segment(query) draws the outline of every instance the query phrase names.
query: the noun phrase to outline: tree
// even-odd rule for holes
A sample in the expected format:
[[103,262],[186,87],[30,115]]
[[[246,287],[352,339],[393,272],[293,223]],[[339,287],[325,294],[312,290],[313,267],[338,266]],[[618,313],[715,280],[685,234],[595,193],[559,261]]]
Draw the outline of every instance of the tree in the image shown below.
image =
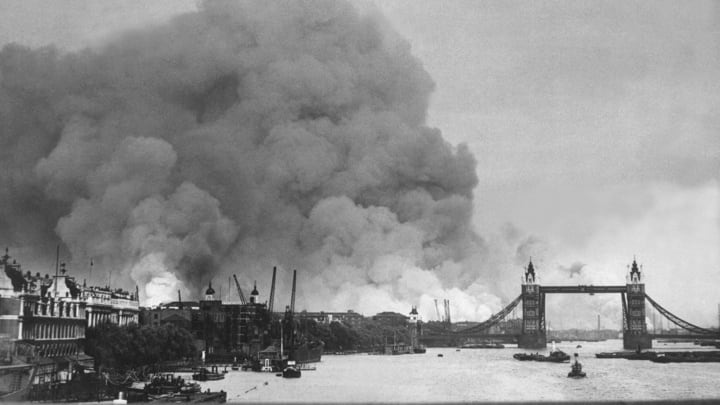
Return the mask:
[[167,324],[159,326],[139,326],[135,324],[120,326],[110,323],[104,323],[87,329],[86,336],[85,352],[95,358],[95,365],[97,369],[109,368],[123,372],[135,368],[152,365],[164,361],[179,360],[197,355],[193,335],[188,331],[171,324]]

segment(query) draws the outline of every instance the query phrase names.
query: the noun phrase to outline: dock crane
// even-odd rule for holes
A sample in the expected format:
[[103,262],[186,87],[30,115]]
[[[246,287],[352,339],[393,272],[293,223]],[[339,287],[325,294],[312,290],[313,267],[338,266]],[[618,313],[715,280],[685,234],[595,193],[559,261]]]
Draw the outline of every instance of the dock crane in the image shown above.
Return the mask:
[[450,301],[449,299],[445,299],[444,301],[445,311],[445,322],[449,324],[451,323],[450,308]]
[[273,272],[270,291],[268,307],[268,312],[272,315],[273,311],[274,297],[275,288],[276,274],[276,268],[274,265],[273,270]]
[[247,303],[245,299],[244,295],[242,291],[238,280],[236,276],[236,275],[233,274],[233,276],[238,292],[241,302],[242,305],[246,305]]
[[286,347],[293,348],[295,343],[296,327],[294,317],[295,302],[296,284],[296,276],[297,270],[293,270],[293,278],[291,298],[290,305],[286,306],[285,312],[284,321],[283,321],[288,327],[282,335],[282,340],[287,339],[287,343]]
[[296,289],[296,276],[297,270],[293,270],[293,279],[292,286],[290,313],[294,314],[295,305]]

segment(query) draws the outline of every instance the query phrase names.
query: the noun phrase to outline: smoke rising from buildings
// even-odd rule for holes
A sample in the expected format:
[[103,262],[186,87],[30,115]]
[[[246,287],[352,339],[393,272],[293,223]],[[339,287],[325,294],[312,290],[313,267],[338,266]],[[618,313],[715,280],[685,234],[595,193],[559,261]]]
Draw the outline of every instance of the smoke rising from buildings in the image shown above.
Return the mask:
[[50,48],[33,49],[8,44],[0,53],[0,113],[3,169],[0,221],[9,245],[32,246],[36,253],[48,255],[58,236],[76,264],[94,261],[96,271],[113,269],[126,288],[138,284],[143,302],[151,304],[174,299],[177,290],[196,298],[209,281],[235,273],[248,285],[254,280],[267,283],[272,266],[299,270],[298,308],[340,310],[351,308],[370,313],[386,309],[405,312],[418,303],[425,318],[434,318],[433,298],[450,298],[457,319],[483,319],[501,307],[502,299],[489,292],[494,273],[480,270],[493,263],[482,240],[470,229],[476,161],[465,145],[450,145],[438,130],[424,124],[433,83],[408,45],[378,15],[360,14],[348,3],[335,1],[205,2],[197,12],[181,15],[167,24],[126,33],[97,48],[65,54]]

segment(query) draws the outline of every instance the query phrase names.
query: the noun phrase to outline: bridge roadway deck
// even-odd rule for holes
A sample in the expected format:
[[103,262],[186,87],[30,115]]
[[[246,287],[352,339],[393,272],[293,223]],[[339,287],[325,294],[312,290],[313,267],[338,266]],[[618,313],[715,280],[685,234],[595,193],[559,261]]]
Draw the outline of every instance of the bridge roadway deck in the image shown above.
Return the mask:
[[458,340],[470,338],[479,338],[496,340],[511,341],[516,341],[519,335],[517,334],[467,334],[467,335],[447,333],[441,334],[425,335],[418,338],[422,341],[447,340]]
[[540,293],[547,293],[560,294],[564,293],[566,294],[573,293],[587,293],[591,294],[600,293],[623,293],[627,292],[627,285],[615,286],[605,286],[583,285],[578,285],[576,286],[540,286]]

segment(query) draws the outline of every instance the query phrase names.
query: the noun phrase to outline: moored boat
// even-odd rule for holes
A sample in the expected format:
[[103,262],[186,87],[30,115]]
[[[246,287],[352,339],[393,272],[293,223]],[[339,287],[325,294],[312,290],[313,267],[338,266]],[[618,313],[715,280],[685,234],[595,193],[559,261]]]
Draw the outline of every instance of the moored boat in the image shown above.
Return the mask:
[[210,370],[206,368],[202,367],[197,372],[192,375],[193,380],[199,381],[203,381],[218,380],[224,379],[224,374],[219,372],[217,366],[212,366]]
[[225,403],[227,400],[227,393],[222,390],[218,392],[212,392],[208,389],[206,392],[179,393],[171,394],[150,398],[155,402],[162,402],[179,403],[194,402],[217,403]]
[[720,356],[713,353],[707,354],[704,352],[701,351],[697,352],[682,352],[678,353],[668,352],[660,353],[650,360],[657,363],[685,363],[708,362],[720,362]]
[[512,356],[517,360],[524,361],[556,362],[560,363],[562,362],[566,362],[570,360],[570,356],[564,352],[559,350],[552,352],[548,356],[537,353],[517,353]]
[[503,344],[499,343],[485,342],[481,342],[483,343],[466,343],[460,346],[461,349],[495,349],[502,348],[506,347]]
[[294,361],[288,361],[286,366],[283,370],[282,373],[282,377],[285,378],[300,378],[301,376],[301,371],[296,365]]
[[[153,377],[148,384],[147,383],[143,389],[145,393],[153,395],[159,395],[178,392],[185,386],[185,381],[180,377],[176,377],[172,374],[158,374]],[[194,384],[197,388],[199,391],[199,385]]]

